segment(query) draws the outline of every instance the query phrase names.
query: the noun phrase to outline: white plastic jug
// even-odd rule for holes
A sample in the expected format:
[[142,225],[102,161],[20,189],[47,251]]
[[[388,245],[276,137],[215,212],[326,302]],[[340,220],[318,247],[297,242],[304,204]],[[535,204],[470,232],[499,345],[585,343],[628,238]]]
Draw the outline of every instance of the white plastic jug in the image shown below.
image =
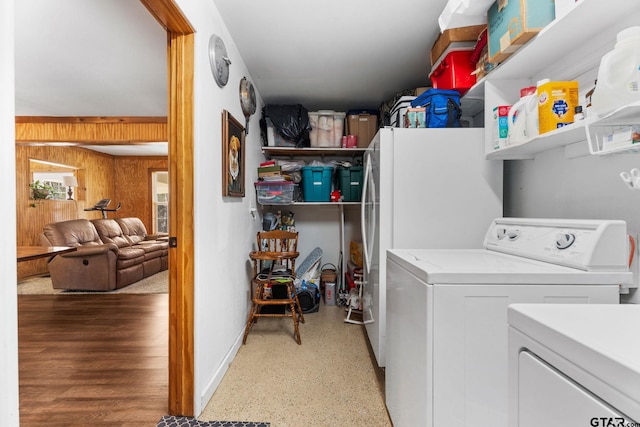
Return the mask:
[[510,109],[508,115],[508,145],[517,145],[523,143],[527,140],[537,135],[537,105],[536,86],[521,89],[521,98]]
[[640,26],[633,26],[621,31],[617,35],[617,41],[614,49],[603,56],[599,67],[596,87],[593,93],[591,111],[601,116],[605,115],[620,107],[640,100]]

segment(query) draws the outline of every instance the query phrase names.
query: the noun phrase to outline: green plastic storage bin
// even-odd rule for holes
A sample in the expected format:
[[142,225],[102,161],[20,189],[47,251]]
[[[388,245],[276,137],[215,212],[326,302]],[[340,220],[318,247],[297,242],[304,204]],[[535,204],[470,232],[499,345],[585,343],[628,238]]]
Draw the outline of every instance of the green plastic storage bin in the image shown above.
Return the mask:
[[352,202],[361,200],[363,175],[363,170],[362,166],[355,166],[347,167],[339,166],[338,168],[339,188],[343,197],[343,201],[348,201]]
[[330,202],[331,184],[333,167],[329,166],[305,166],[301,168],[302,173],[303,197],[305,202]]

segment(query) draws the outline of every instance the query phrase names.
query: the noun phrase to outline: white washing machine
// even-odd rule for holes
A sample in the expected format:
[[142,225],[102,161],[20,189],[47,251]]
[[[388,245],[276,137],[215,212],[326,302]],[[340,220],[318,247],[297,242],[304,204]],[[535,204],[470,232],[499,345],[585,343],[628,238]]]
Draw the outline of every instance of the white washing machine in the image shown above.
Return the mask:
[[627,427],[640,425],[640,337],[636,331],[640,321],[640,305],[553,305],[515,304],[509,307],[509,425],[515,427],[534,427],[555,425],[570,427],[599,426],[616,426]]
[[586,303],[619,304],[620,285],[630,286],[633,279],[628,267],[628,238],[624,221],[600,221],[500,218],[493,221],[485,235],[484,249],[443,249],[407,250],[395,249],[387,251],[387,360],[385,374],[387,408],[395,427],[411,426],[442,427],[473,426],[508,427],[508,389],[507,306],[513,303]]

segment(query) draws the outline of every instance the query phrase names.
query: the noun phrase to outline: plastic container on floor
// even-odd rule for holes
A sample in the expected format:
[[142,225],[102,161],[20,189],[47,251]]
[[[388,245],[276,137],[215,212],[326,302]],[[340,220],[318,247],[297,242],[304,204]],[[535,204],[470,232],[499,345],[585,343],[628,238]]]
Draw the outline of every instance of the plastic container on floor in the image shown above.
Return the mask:
[[326,283],[325,286],[325,305],[330,306],[335,306],[336,304],[336,293],[335,295],[336,289],[336,284],[334,283]]

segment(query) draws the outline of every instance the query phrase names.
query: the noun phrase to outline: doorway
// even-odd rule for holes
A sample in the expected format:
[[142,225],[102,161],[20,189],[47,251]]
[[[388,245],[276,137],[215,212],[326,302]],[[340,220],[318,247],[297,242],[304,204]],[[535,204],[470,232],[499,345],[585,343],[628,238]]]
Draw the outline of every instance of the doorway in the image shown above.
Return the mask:
[[[193,353],[194,319],[194,293],[193,240],[194,232],[193,209],[193,86],[194,64],[194,30],[173,0],[139,0],[167,31],[168,107],[166,134],[168,142],[169,174],[169,227],[171,239],[169,254],[169,321],[168,412],[173,415],[194,416],[194,357]],[[16,142],[21,141],[21,131],[32,125],[44,125],[40,123],[16,123]]]
[[170,415],[194,415],[194,357],[193,353],[194,321],[194,270],[192,262],[194,250],[193,243],[194,230],[193,207],[193,118],[194,30],[182,12],[172,0],[140,0],[167,31],[168,47],[168,83],[169,87],[168,118],[169,194],[169,228],[174,244],[170,243],[169,266],[169,386],[168,404]]

